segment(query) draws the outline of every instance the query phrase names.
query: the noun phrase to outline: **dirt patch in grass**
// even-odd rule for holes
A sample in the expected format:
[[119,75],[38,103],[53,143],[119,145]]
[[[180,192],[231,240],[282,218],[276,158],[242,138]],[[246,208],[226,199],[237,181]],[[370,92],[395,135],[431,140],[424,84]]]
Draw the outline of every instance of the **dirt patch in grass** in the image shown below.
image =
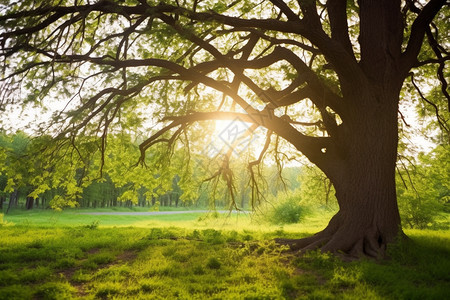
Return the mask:
[[85,289],[85,284],[83,283],[71,283],[72,286],[77,290],[76,295],[77,297],[81,297],[82,298],[88,295],[88,294]]
[[66,279],[69,281],[70,281],[70,280],[74,274],[77,269],[80,269],[73,267],[75,268],[71,268],[64,270],[62,270],[58,273],[61,275]]
[[85,254],[92,255],[98,253],[100,250],[100,248],[93,248],[91,249],[90,249],[84,252],[87,253]]
[[125,250],[125,251],[116,256],[118,262],[126,263],[127,262],[133,261],[137,257],[137,253],[135,251],[131,250]]
[[[80,280],[79,276],[74,276],[77,271],[79,272],[83,270],[81,266],[70,268],[60,271],[59,274],[65,278],[76,290],[76,296],[81,298],[87,296],[88,294],[85,287],[89,283],[90,279]],[[115,260],[109,263],[99,265],[97,269],[92,272],[88,272],[91,274],[97,272],[102,269],[108,268],[112,266],[120,264],[124,264],[133,261],[137,256],[137,252],[130,250],[126,250],[121,253],[117,255]],[[99,253],[101,249],[93,248],[85,252],[89,255],[94,255]],[[83,259],[79,261],[82,262],[88,259]]]
[[85,290],[85,283],[83,282],[77,281],[73,279],[75,272],[81,269],[80,267],[72,267],[74,268],[70,268],[60,271],[59,274],[65,278],[76,290],[76,296],[79,297],[83,297],[87,296],[87,292]]

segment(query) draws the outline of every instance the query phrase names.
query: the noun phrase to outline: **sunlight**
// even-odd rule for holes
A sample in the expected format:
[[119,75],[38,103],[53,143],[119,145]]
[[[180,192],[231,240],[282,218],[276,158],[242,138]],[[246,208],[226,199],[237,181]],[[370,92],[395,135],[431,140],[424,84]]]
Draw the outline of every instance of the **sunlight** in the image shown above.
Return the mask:
[[233,154],[239,155],[247,149],[251,145],[254,147],[259,147],[262,139],[258,133],[260,130],[257,131],[252,134],[249,134],[249,128],[251,127],[251,123],[244,122],[237,118],[233,120],[215,120],[214,142],[213,140],[215,146],[220,149],[224,149],[226,151],[231,148],[233,149]]

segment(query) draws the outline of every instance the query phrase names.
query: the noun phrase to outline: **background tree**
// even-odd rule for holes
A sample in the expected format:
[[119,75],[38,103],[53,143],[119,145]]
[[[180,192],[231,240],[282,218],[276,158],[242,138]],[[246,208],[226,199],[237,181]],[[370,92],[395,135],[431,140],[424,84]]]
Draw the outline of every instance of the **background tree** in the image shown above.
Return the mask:
[[0,148],[2,148],[4,155],[2,162],[1,174],[3,178],[4,185],[2,189],[2,194],[5,194],[9,196],[8,211],[13,207],[18,207],[20,194],[26,194],[29,188],[30,178],[29,173],[30,165],[24,164],[22,163],[27,154],[30,142],[30,140],[28,136],[22,132],[19,132],[13,136],[9,136],[2,134],[0,137]]
[[[103,160],[109,132],[127,129],[131,124],[162,117],[162,127],[140,144],[140,161],[144,164],[147,150],[159,143],[166,145],[169,153],[158,155],[165,162],[177,145],[192,149],[190,142],[198,122],[210,120],[236,120],[251,123],[244,137],[259,133],[265,137],[259,153],[248,162],[253,195],[259,196],[255,168],[272,152],[275,163],[288,154],[282,143],[289,144],[321,169],[334,185],[340,209],[323,231],[309,238],[287,242],[292,248],[305,250],[319,247],[325,251],[341,251],[354,255],[377,256],[402,233],[395,189],[395,169],[398,139],[398,108],[402,86],[412,69],[433,64],[442,86],[441,93],[449,100],[444,66],[448,59],[445,39],[447,13],[445,0],[415,1],[386,0],[337,1],[235,1],[230,4],[212,1],[175,1],[159,2],[140,0],[110,1],[21,1],[2,4],[0,43],[3,67],[2,84],[2,106],[13,103],[37,103],[57,99],[66,104],[44,128],[55,134],[56,141],[70,140],[75,145],[82,136],[100,136],[101,142],[99,149]],[[229,191],[231,201],[235,202],[235,190],[230,160],[234,151],[232,147],[224,152],[211,180],[221,179]],[[421,52],[424,39],[433,51]],[[190,161],[186,155],[183,162],[189,169]]]

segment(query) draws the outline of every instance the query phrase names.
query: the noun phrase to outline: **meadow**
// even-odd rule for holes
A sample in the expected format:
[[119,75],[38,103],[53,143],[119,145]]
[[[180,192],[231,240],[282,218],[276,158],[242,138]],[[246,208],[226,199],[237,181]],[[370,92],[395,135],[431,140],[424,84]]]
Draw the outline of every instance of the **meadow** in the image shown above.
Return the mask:
[[[62,212],[37,210],[27,211],[15,210],[0,219],[0,299],[367,299],[446,299],[450,290],[450,234],[448,230],[405,230],[411,241],[390,246],[388,260],[365,260],[345,262],[332,255],[313,252],[300,256],[285,251],[273,242],[274,237],[302,237],[319,230],[326,224],[332,212],[318,211],[306,217],[298,224],[279,226],[266,223],[263,218],[246,213],[234,214],[202,213],[194,212],[170,215],[85,215],[90,210],[67,210]],[[96,210],[105,212],[113,210]]]

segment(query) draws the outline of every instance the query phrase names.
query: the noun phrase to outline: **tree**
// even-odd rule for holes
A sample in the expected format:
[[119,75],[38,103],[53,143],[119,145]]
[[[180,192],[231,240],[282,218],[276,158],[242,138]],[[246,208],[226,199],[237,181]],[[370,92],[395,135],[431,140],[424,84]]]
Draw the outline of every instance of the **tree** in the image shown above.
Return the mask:
[[3,134],[0,135],[0,149],[4,154],[0,171],[5,183],[1,189],[2,194],[9,194],[9,201],[7,213],[11,207],[17,207],[19,202],[19,194],[23,193],[23,189],[27,190],[28,180],[28,165],[19,162],[26,156],[29,146],[30,140],[28,136],[22,132],[18,132],[13,136],[7,136]]
[[[414,1],[387,0],[333,1],[234,1],[230,4],[212,1],[152,1],[140,0],[104,1],[29,1],[2,3],[0,44],[3,67],[2,104],[46,102],[48,98],[69,99],[67,109],[56,114],[48,126],[55,134],[56,140],[75,140],[80,136],[97,134],[102,140],[100,148],[104,154],[109,131],[125,129],[145,114],[152,115],[142,107],[151,107],[155,117],[162,116],[163,126],[140,144],[141,162],[145,161],[146,150],[158,143],[164,143],[172,150],[178,140],[188,150],[190,134],[198,122],[210,120],[239,120],[253,124],[247,130],[249,135],[260,127],[266,128],[266,141],[256,159],[248,162],[255,196],[260,194],[254,182],[254,168],[263,161],[267,151],[273,151],[276,162],[282,151],[277,148],[283,139],[321,169],[333,184],[340,209],[324,230],[309,238],[287,242],[292,248],[305,250],[319,247],[324,251],[341,251],[354,255],[377,256],[402,233],[395,188],[395,172],[398,138],[398,105],[402,86],[412,69],[433,64],[444,95],[448,99],[445,65],[449,58],[442,36],[448,16],[446,0]],[[214,178],[222,177],[234,200],[233,174],[229,167],[230,149],[223,157]],[[418,59],[424,39],[433,56]],[[302,120],[306,114],[301,103],[309,103],[311,120]]]

